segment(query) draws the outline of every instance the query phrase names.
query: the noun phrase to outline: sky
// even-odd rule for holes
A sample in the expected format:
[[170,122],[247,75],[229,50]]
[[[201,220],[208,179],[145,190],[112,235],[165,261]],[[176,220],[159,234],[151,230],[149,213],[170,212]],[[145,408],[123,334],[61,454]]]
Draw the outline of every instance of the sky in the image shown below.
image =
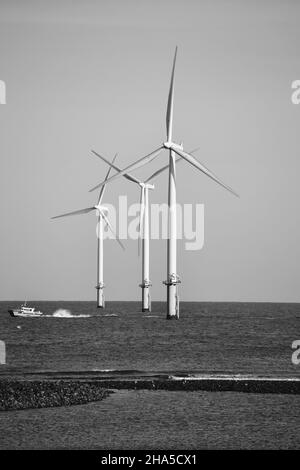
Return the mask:
[[[178,240],[178,273],[181,279],[180,298],[184,301],[253,301],[300,302],[299,275],[299,177],[300,171],[299,148],[300,105],[291,104],[292,82],[300,78],[299,46],[300,42],[300,5],[298,1],[189,0],[35,1],[0,0],[0,79],[6,83],[6,104],[0,104],[0,300],[16,299],[57,300],[94,300],[96,293],[96,216],[90,215],[52,221],[51,216],[96,204],[97,194],[87,191],[103,179],[107,170],[105,164],[89,153],[92,148],[111,159],[118,152],[118,165],[124,167],[159,146],[166,138],[165,122],[166,106],[174,48],[178,45],[175,85],[174,121],[174,139],[188,150],[199,147],[196,157],[241,195],[238,200],[184,161],[177,169],[177,198],[180,203],[205,204],[205,237],[203,249],[186,252],[184,240]],[[140,300],[141,267],[136,240],[125,240],[125,252],[112,240],[106,240],[104,261],[106,300]],[[166,240],[152,240],[151,245],[152,300],[164,300],[166,295]],[[139,189],[123,178],[107,187],[103,203],[117,205],[119,195],[127,195],[129,204],[138,202]],[[166,203],[168,179],[166,173],[158,177],[151,195],[151,203]],[[165,151],[162,156],[136,172],[136,176],[144,178],[169,160]]]

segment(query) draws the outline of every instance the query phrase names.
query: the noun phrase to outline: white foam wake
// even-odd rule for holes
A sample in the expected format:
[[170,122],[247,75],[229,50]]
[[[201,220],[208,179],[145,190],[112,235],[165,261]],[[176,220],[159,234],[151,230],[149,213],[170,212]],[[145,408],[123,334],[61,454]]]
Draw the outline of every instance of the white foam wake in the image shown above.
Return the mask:
[[70,310],[64,309],[58,309],[51,315],[44,315],[48,317],[61,318],[86,318],[92,316],[88,314],[83,314],[73,315]]

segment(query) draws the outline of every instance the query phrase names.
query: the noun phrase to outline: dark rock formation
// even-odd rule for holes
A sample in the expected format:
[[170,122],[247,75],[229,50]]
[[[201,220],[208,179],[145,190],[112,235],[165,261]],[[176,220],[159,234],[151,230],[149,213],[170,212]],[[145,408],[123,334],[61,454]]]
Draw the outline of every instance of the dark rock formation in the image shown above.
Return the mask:
[[88,403],[94,401],[99,401],[107,397],[113,391],[105,390],[100,384],[76,381],[67,381],[63,380],[53,381],[20,381],[0,380],[0,411],[25,409],[34,408],[40,408],[75,405]]

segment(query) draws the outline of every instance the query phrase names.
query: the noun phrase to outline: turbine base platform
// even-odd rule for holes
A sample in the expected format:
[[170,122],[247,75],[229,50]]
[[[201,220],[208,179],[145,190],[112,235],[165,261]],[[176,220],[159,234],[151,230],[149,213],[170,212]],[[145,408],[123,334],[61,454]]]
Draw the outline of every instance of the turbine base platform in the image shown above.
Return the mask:
[[179,315],[177,314],[175,315],[167,315],[166,318],[168,320],[179,320]]
[[152,284],[150,280],[145,280],[143,283],[139,284],[139,287],[144,288],[148,288],[152,286]]
[[94,287],[98,290],[103,289],[105,288],[105,284],[103,283],[100,283]]
[[162,281],[163,284],[167,286],[171,286],[171,285],[175,286],[181,283],[181,281],[178,275],[174,274],[173,274],[171,275],[170,275],[168,280]]

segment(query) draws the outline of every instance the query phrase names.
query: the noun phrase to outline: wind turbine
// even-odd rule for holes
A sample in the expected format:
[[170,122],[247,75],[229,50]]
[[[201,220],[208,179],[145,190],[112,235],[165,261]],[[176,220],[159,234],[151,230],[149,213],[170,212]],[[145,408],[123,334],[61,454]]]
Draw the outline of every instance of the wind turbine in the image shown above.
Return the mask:
[[[103,246],[103,242],[104,224],[110,229],[120,246],[124,249],[124,247],[122,243],[117,235],[114,231],[107,217],[108,210],[105,206],[101,205],[102,200],[104,193],[106,185],[104,184],[101,188],[99,195],[97,204],[94,206],[79,210],[67,213],[62,214],[51,218],[54,219],[71,216],[85,214],[89,213],[95,210],[97,214],[97,283],[96,287],[97,291],[97,308],[104,308],[105,306],[104,288],[103,267],[103,257],[104,253]],[[110,166],[106,175],[105,182],[108,180],[111,170]],[[115,161],[117,154],[113,158],[112,164]]]
[[[130,181],[139,185],[140,187],[140,209],[139,232],[139,255],[140,253],[140,243],[142,240],[142,283],[139,285],[142,289],[142,312],[151,311],[151,303],[150,288],[152,284],[150,280],[150,260],[149,253],[150,255],[149,242],[150,237],[149,216],[149,190],[154,190],[154,185],[148,183],[170,167],[168,164],[156,171],[143,182],[129,173],[122,175]],[[122,170],[117,166],[92,149],[92,153],[98,157],[116,171],[120,173]],[[182,161],[181,157],[177,157],[176,162]],[[194,149],[189,153],[193,153],[199,149]]]
[[[174,78],[177,50],[176,46],[173,62],[172,72],[167,105],[166,120],[167,140],[155,150],[149,154],[141,158],[127,167],[117,174],[109,178],[107,182],[112,181],[129,172],[141,167],[155,159],[161,152],[164,148],[169,151],[169,177],[168,200],[169,215],[168,220],[167,260],[167,280],[163,282],[167,287],[167,319],[175,319],[179,318],[179,306],[178,285],[180,281],[177,271],[177,254],[176,250],[177,242],[176,223],[177,225],[176,202],[176,182],[175,153],[227,190],[239,198],[237,193],[222,181],[204,165],[197,160],[189,153],[184,151],[182,144],[177,144],[172,140],[173,120],[174,82]],[[104,185],[104,181],[90,190],[91,192]]]
[[[152,284],[150,280],[150,275],[149,240],[150,236],[149,229],[149,190],[154,190],[154,185],[148,183],[167,169],[170,165],[166,165],[155,172],[143,182],[130,174],[123,174],[124,177],[140,186],[140,209],[139,232],[139,254],[140,252],[140,243],[142,240],[142,283],[139,285],[142,289],[142,312],[151,311],[151,305],[150,288]],[[98,157],[116,171],[120,173],[122,170],[114,164],[98,153],[92,150],[92,153]]]

